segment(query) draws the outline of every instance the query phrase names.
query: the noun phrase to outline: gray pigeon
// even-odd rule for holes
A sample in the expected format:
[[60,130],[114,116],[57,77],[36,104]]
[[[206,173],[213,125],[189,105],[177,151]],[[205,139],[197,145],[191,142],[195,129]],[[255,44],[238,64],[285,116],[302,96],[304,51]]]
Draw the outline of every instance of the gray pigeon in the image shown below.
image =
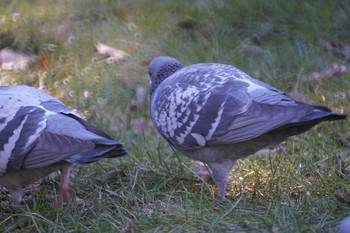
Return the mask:
[[237,159],[246,157],[267,146],[277,144],[285,140],[290,136],[302,133],[319,123],[323,121],[343,120],[346,116],[333,113],[327,107],[309,105],[297,101],[290,98],[284,93],[267,84],[252,78],[240,70],[230,65],[207,63],[185,66],[172,57],[161,56],[154,59],[149,65],[149,73],[151,77],[151,100],[150,111],[153,122],[160,134],[176,149],[190,158],[207,164],[211,170],[212,176],[218,187],[218,199],[224,199],[226,186],[228,181],[229,173]]
[[69,184],[69,177],[73,165],[88,164],[104,158],[112,158],[127,155],[121,142],[116,141],[101,130],[86,121],[58,100],[33,87],[25,86],[0,86],[0,185],[4,186],[10,193],[13,201],[17,203],[22,200],[23,192],[23,187],[30,184],[61,168],[62,176],[58,198],[60,202],[70,202],[72,190]]

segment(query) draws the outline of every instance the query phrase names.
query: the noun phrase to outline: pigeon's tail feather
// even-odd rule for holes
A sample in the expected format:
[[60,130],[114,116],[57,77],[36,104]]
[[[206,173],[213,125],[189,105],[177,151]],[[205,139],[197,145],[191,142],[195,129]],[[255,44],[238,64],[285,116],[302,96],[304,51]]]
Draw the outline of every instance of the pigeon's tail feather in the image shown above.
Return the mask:
[[126,151],[121,143],[117,142],[115,145],[97,144],[93,150],[81,153],[73,156],[66,160],[74,164],[87,164],[92,163],[98,161],[102,159],[119,157],[127,155]]
[[348,115],[337,114],[332,112],[329,108],[322,106],[314,106],[315,111],[311,114],[310,113],[310,118],[312,118],[316,121],[319,122],[323,121],[327,121],[344,120],[347,116]]
[[303,116],[299,118],[297,118],[293,121],[278,128],[272,131],[274,133],[278,132],[286,136],[290,136],[300,134],[308,130],[314,126],[324,121],[328,121],[343,120],[347,117],[347,115],[337,114],[332,112],[329,108],[322,106],[314,106],[301,104],[307,108],[313,107],[312,108],[314,109],[310,113]]

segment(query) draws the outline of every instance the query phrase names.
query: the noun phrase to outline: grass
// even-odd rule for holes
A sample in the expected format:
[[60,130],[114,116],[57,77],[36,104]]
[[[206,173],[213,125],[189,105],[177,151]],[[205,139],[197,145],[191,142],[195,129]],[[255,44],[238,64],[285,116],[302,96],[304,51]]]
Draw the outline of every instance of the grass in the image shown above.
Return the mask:
[[[350,214],[350,196],[349,175],[339,164],[349,165],[349,121],[324,123],[304,134],[290,139],[265,156],[257,155],[238,161],[232,172],[226,201],[217,201],[212,197],[216,187],[212,181],[203,180],[191,171],[191,162],[186,157],[173,151],[154,129],[149,118],[148,108],[149,78],[146,64],[155,56],[163,54],[175,57],[185,64],[204,62],[218,62],[232,64],[246,72],[304,101],[325,105],[339,112],[348,113],[350,91],[349,72],[338,76],[326,77],[322,72],[334,63],[350,68],[349,59],[331,52],[320,45],[320,40],[350,46],[348,24],[350,8],[346,1],[254,1],[141,1],[45,0],[25,1],[8,0],[0,2],[0,48],[9,47],[16,51],[40,57],[43,63],[33,65],[24,70],[10,71],[1,70],[0,85],[23,84],[39,87],[39,77],[44,78],[47,91],[75,109],[90,121],[124,143],[129,152],[129,156],[121,159],[109,160],[77,168],[73,179],[75,190],[75,202],[70,206],[58,207],[56,199],[55,183],[57,178],[46,179],[41,185],[27,191],[26,203],[19,206],[9,206],[6,195],[2,195],[0,215],[0,231],[8,232],[337,232],[337,225],[342,218]],[[124,61],[109,63],[106,58],[96,53],[94,46],[98,41],[127,52],[130,56]],[[142,102],[131,108],[129,103],[137,97],[136,93],[138,88],[147,92]],[[346,202],[337,201],[334,193],[338,188],[344,193]],[[319,79],[312,79],[313,72],[323,74]]]

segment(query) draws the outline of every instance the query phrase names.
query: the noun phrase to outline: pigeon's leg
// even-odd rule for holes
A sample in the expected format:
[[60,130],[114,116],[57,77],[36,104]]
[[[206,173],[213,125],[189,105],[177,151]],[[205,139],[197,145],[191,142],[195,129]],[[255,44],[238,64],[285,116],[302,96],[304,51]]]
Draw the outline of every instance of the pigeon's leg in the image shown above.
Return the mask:
[[225,199],[225,190],[228,182],[229,174],[235,162],[235,161],[230,160],[226,160],[218,163],[219,162],[208,163],[208,165],[212,172],[212,177],[216,183],[218,187],[218,191],[217,196],[218,199],[223,200]]
[[60,185],[58,196],[58,201],[60,204],[65,203],[71,203],[73,189],[70,185],[70,180],[69,180],[72,169],[72,165],[66,165],[60,169],[62,174],[62,179]]

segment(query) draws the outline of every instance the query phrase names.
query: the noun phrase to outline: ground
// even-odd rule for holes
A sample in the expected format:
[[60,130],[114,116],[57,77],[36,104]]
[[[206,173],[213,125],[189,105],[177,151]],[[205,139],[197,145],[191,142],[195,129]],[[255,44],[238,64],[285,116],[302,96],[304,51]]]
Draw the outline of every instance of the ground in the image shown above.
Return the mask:
[[[350,137],[349,121],[323,123],[304,134],[291,138],[277,147],[269,148],[237,163],[232,171],[225,202],[213,198],[216,187],[212,180],[196,176],[192,162],[172,149],[166,141],[155,131],[149,117],[149,79],[147,65],[157,55],[173,56],[184,63],[217,62],[234,65],[252,76],[279,88],[298,100],[327,106],[339,113],[349,113],[350,97],[350,33],[348,24],[350,19],[350,5],[348,1],[280,1],[276,0],[226,1],[151,1],[39,0],[27,1],[5,0],[0,3],[0,50],[9,49],[16,54],[9,59],[9,52],[1,56],[0,85],[26,84],[43,89],[77,111],[88,120],[125,144],[129,156],[75,168],[73,180],[75,190],[73,203],[69,206],[58,206],[55,185],[60,180],[53,176],[27,189],[24,203],[18,206],[11,205],[4,189],[1,193],[0,230],[5,232],[275,232],[337,232],[337,224],[350,213],[350,182],[348,173]],[[24,59],[23,66],[16,67],[19,57]]]

